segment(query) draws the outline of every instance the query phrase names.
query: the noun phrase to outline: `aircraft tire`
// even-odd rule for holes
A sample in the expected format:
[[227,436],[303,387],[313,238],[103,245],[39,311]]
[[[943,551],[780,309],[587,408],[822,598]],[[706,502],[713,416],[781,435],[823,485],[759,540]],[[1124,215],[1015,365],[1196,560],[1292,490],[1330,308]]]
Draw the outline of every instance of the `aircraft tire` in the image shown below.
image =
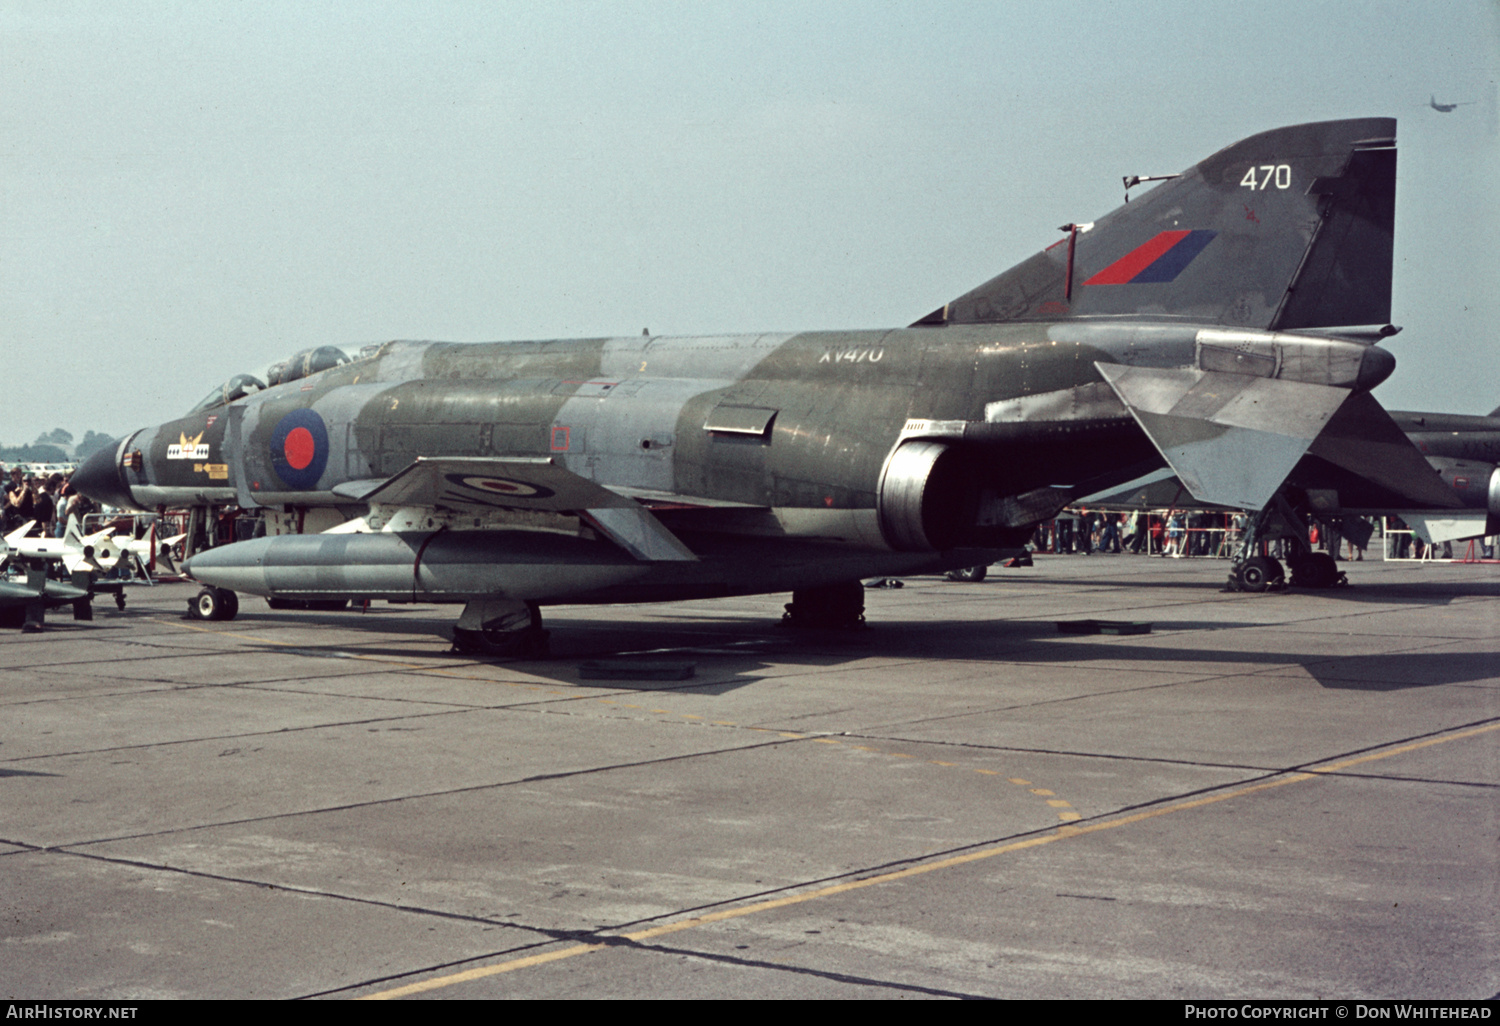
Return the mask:
[[76,621],[91,621],[93,618],[93,612],[90,598],[87,597],[75,600],[72,604],[73,618]]
[[1337,567],[1337,563],[1329,553],[1316,552],[1307,555],[1292,566],[1292,574],[1290,582],[1292,586],[1319,589],[1331,588],[1341,583],[1342,574]]
[[957,569],[949,571],[944,575],[947,580],[958,582],[981,582],[986,579],[988,566],[984,565]]
[[1238,577],[1241,590],[1248,592],[1262,592],[1281,583],[1284,579],[1284,571],[1279,561],[1271,557],[1255,556],[1245,561],[1238,570]]
[[189,618],[207,621],[230,620],[238,613],[238,599],[233,591],[205,586],[189,603]]
[[549,632],[542,628],[542,620],[539,608],[535,603],[529,603],[530,623],[521,629],[491,630],[453,627],[453,646],[455,651],[465,654],[506,658],[545,657],[549,649]]
[[864,590],[862,584],[857,581],[793,591],[791,603],[786,604],[782,624],[792,627],[820,629],[844,629],[858,627],[864,623]]

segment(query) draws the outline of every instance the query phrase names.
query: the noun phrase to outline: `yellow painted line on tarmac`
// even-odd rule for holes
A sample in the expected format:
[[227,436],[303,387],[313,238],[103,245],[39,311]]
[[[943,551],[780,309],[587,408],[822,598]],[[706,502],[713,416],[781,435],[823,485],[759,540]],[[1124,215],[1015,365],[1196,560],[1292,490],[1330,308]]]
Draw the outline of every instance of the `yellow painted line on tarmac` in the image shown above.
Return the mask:
[[[1064,825],[1049,833],[898,870],[755,903],[618,935],[617,939],[638,943],[670,934],[897,881],[1137,823],[1318,778],[1352,767],[1437,745],[1500,730],[1498,722],[1316,767],[1221,793],[1180,802],[1084,826]],[[478,967],[364,996],[363,1001],[400,998],[594,952],[611,945],[607,942],[576,945],[551,952]]]

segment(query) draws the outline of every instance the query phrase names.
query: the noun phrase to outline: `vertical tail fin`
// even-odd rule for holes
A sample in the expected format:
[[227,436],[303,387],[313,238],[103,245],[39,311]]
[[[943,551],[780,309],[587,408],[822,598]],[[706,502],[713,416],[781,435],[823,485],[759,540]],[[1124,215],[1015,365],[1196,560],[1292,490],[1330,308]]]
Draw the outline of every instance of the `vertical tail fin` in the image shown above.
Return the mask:
[[1373,118],[1316,123],[1275,129],[1235,143],[1092,224],[1072,227],[1075,233],[916,322],[931,325],[1135,316],[1271,329],[1384,325],[1390,317],[1395,175],[1395,119]]

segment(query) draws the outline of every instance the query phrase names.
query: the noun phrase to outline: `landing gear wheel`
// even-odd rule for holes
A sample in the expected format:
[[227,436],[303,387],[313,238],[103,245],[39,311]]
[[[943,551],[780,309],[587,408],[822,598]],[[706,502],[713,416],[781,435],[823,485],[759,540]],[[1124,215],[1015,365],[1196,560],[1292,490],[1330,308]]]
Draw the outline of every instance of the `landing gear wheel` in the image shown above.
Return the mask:
[[1255,556],[1245,561],[1239,568],[1236,575],[1241,590],[1248,592],[1262,592],[1282,584],[1285,576],[1283,568],[1279,561],[1271,557],[1263,556]]
[[1290,584],[1295,587],[1325,589],[1348,583],[1344,573],[1338,569],[1337,563],[1331,555],[1323,552],[1314,552],[1291,564],[1292,574]]
[[115,602],[118,610],[123,611],[126,607],[126,600],[123,588],[115,593]]
[[90,598],[86,597],[75,600],[72,604],[73,619],[76,621],[91,621],[93,618],[93,612]]
[[971,567],[952,570],[945,573],[945,578],[950,581],[961,582],[982,582],[987,576],[987,565],[979,565]]
[[527,603],[524,616],[504,618],[504,625],[500,627],[482,627],[478,629],[454,626],[453,631],[453,650],[463,654],[512,658],[535,658],[547,656],[549,632],[542,628],[542,619],[537,603]]
[[859,627],[864,623],[864,588],[858,580],[844,583],[794,591],[791,602],[786,604],[782,622],[786,626],[802,628],[829,629],[843,629]]
[[205,587],[189,602],[188,613],[190,618],[202,620],[231,620],[238,613],[238,597],[232,590],[209,587]]

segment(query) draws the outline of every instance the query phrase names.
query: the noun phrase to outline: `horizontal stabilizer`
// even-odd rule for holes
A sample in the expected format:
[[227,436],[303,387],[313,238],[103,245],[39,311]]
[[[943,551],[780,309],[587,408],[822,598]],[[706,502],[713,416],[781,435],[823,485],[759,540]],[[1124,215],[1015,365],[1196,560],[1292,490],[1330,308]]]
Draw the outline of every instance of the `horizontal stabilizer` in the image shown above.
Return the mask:
[[[1340,492],[1340,505],[1346,508],[1419,509],[1437,510],[1462,508],[1464,503],[1390,416],[1368,392],[1353,393],[1309,449],[1305,462],[1292,474],[1294,484],[1306,489],[1333,486]],[[1360,487],[1340,486],[1336,479],[1350,474],[1360,482]],[[1376,493],[1362,497],[1355,494],[1357,490],[1369,491],[1372,485]]]
[[1202,370],[1133,368],[1101,363],[1096,366],[1194,497],[1203,502],[1248,509],[1263,508],[1351,393],[1339,388]]
[[1194,498],[1203,503],[1260,510],[1283,483],[1307,493],[1315,507],[1326,510],[1442,510],[1463,508],[1463,502],[1371,394],[1320,385],[1190,369],[1133,368],[1101,363],[1096,366]]

